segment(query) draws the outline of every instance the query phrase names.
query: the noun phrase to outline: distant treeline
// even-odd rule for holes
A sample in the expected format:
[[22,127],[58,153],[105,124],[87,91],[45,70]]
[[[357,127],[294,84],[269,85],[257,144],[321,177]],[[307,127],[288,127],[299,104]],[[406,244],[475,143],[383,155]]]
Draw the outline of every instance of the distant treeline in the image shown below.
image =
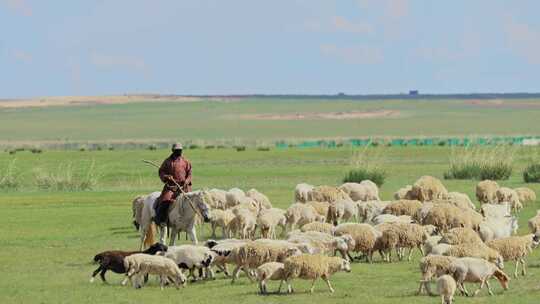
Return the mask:
[[[271,99],[275,98],[286,99],[335,99],[358,100],[382,100],[405,99],[409,99],[413,100],[420,99],[428,99],[432,100],[443,99],[461,99],[463,100],[472,99],[527,99],[540,98],[540,93],[481,93],[459,94],[408,94],[404,93],[398,94],[353,94],[339,93],[334,95],[315,95],[301,94],[297,95],[293,94],[276,95],[270,94],[226,95],[181,95],[187,97],[212,98],[266,98]],[[175,95],[161,95],[161,97],[168,96],[177,96]]]

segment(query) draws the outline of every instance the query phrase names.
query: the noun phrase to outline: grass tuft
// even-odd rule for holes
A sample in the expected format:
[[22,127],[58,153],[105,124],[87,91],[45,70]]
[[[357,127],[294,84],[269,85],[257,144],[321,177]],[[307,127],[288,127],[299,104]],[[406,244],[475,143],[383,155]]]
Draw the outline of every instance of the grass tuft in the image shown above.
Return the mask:
[[88,168],[77,168],[77,170],[73,167],[72,163],[61,164],[56,171],[47,171],[39,168],[35,170],[35,182],[37,187],[42,190],[57,191],[85,191],[94,190],[98,183],[100,177],[100,174],[96,171],[94,162],[92,162]]
[[382,160],[381,156],[373,152],[374,150],[367,147],[360,151],[354,151],[351,160],[351,164],[352,168],[345,175],[342,182],[354,182],[359,183],[364,180],[370,180],[380,187],[384,184],[385,179],[387,175],[386,171],[382,167]]
[[452,148],[450,159],[450,169],[444,173],[444,179],[474,179],[483,180],[487,179],[494,180],[506,180],[511,176],[513,165],[513,158],[515,149],[507,146],[498,146],[489,148],[481,147]]
[[0,189],[5,190],[18,190],[21,185],[19,178],[19,174],[16,170],[15,163],[15,159],[9,163],[3,171],[0,171]]

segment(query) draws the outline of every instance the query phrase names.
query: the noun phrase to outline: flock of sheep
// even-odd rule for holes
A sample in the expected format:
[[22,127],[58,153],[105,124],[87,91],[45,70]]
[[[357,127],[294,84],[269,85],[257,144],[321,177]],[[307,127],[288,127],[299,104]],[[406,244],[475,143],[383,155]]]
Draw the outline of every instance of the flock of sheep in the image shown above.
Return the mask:
[[[350,262],[362,258],[371,263],[376,252],[384,262],[392,262],[394,252],[399,260],[410,260],[412,251],[417,249],[424,255],[420,262],[421,281],[418,292],[426,291],[431,295],[430,282],[437,279],[437,288],[444,303],[451,303],[456,289],[469,296],[463,282],[479,282],[480,286],[475,295],[485,286],[492,295],[489,279],[494,276],[507,290],[509,278],[503,271],[505,261],[516,262],[514,274],[517,278],[519,264],[526,275],[526,257],[539,244],[540,228],[540,212],[529,221],[530,234],[517,237],[517,216],[524,203],[537,200],[535,193],[527,188],[512,189],[498,186],[496,182],[487,180],[477,183],[475,196],[481,204],[479,211],[466,194],[448,191],[439,179],[424,175],[413,184],[397,190],[392,201],[380,201],[378,187],[372,182],[346,183],[338,187],[300,184],[295,187],[295,202],[285,210],[273,207],[268,197],[254,189],[245,192],[236,188],[227,191],[215,189],[201,191],[210,210],[210,223],[213,237],[202,245],[193,244],[168,247],[158,242],[142,252],[108,251],[99,254],[93,259],[100,264],[91,280],[99,273],[103,281],[107,270],[127,274],[123,284],[130,280],[135,288],[142,287],[149,274],[159,276],[162,289],[169,282],[181,287],[187,280],[183,270],[188,270],[193,280],[214,278],[214,268],[235,282],[242,270],[250,281],[258,280],[260,293],[267,293],[267,280],[278,280],[287,284],[287,292],[292,292],[291,281],[296,278],[312,280],[311,293],[318,278],[326,282],[330,291],[334,291],[329,279],[332,274],[339,271],[351,271]],[[134,222],[140,221],[142,198],[138,196],[133,203]],[[227,268],[234,265],[232,273]]]

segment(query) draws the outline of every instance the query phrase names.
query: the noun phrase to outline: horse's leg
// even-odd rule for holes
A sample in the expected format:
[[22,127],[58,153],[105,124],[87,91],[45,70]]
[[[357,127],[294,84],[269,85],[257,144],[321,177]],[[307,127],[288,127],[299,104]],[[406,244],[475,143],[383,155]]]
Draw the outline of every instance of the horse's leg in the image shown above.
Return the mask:
[[194,244],[198,244],[198,241],[196,235],[195,227],[193,225],[193,228],[192,226],[190,230],[189,228],[189,236],[192,241]]
[[159,228],[160,238],[159,242],[162,244],[165,244],[166,242],[166,237],[168,230],[169,229],[165,226],[160,226]]
[[141,231],[140,246],[140,251],[143,251],[144,247],[144,243],[146,238],[146,232],[149,227],[145,226],[141,226],[140,233]]
[[171,246],[175,246],[177,238],[178,233],[179,235],[179,230],[175,227],[171,227],[171,231],[170,235],[169,244]]

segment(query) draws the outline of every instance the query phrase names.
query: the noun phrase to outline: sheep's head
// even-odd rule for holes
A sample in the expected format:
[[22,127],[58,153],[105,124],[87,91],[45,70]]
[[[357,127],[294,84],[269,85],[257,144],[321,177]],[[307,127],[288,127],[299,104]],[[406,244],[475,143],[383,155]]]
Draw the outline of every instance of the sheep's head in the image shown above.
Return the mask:
[[341,265],[340,270],[342,271],[351,272],[351,267],[350,262],[344,259],[341,259]]
[[285,253],[286,257],[289,257],[298,255],[302,254],[301,250],[296,247],[288,247]]
[[506,290],[507,290],[509,286],[508,287],[510,279],[503,271],[497,269],[494,273],[493,275],[495,276],[505,291]]
[[535,248],[539,246],[540,242],[540,237],[538,235],[534,234],[532,237],[532,248]]
[[211,240],[207,240],[205,243],[205,246],[209,248],[211,248],[215,247],[218,243],[217,241],[210,239]]
[[497,254],[497,255],[494,261],[493,261],[496,266],[500,269],[504,269],[504,261],[503,257],[499,254]]
[[156,243],[152,245],[147,249],[144,252],[148,254],[156,254],[159,252],[166,252],[168,249],[169,248],[165,245],[160,243]]

